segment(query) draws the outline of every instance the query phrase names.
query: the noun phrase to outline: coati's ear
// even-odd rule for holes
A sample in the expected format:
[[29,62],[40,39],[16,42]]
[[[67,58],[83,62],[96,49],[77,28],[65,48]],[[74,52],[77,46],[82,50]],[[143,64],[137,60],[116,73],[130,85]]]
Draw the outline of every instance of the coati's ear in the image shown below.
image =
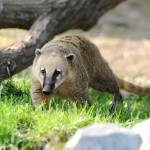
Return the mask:
[[75,59],[75,55],[73,54],[68,54],[66,57],[69,64],[73,65],[73,63]]
[[42,52],[41,49],[36,49],[35,54],[36,56],[40,56]]

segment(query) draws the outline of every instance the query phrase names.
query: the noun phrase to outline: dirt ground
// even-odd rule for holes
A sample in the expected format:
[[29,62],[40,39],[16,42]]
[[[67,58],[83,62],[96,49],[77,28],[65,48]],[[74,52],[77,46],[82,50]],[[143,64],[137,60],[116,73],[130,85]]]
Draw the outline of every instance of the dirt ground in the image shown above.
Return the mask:
[[[83,32],[79,30],[66,32],[69,33],[80,33],[88,37],[91,41],[97,45],[100,50],[101,54],[104,56],[111,66],[114,72],[120,76],[128,80],[134,81],[139,83],[150,84],[150,10],[149,8],[150,4],[149,0],[131,0],[123,3],[119,5],[114,9],[110,11],[100,19],[98,23],[94,28],[87,32]],[[23,35],[25,35],[26,31],[18,30],[13,30],[0,30],[0,44],[1,42],[0,49],[3,49],[9,45],[21,39]]]

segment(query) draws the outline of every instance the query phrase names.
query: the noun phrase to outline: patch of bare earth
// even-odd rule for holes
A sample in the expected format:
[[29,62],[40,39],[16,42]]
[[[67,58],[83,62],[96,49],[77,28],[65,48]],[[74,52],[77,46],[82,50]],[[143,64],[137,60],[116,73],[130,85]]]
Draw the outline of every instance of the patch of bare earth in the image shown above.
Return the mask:
[[106,59],[109,63],[115,73],[122,77],[129,79],[134,79],[139,80],[136,82],[150,82],[150,42],[147,40],[137,40],[133,41],[128,39],[121,40],[123,39],[117,39],[105,37],[102,37],[98,38],[91,38],[91,41],[97,45],[103,57],[107,58]]

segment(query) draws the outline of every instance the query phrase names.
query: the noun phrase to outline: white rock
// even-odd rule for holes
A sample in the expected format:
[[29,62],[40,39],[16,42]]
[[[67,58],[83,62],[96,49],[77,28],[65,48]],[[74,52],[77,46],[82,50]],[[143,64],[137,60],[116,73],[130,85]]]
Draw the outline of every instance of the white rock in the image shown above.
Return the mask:
[[133,131],[139,134],[140,134],[141,138],[142,138],[142,142],[141,149],[139,150],[150,150],[150,119],[146,120],[136,124],[133,128]]
[[139,150],[140,148],[141,141],[141,137],[137,134],[135,133],[131,130],[121,127],[117,126],[113,124],[97,124],[87,127],[83,128],[77,131],[73,136],[67,143],[64,149],[65,150]]

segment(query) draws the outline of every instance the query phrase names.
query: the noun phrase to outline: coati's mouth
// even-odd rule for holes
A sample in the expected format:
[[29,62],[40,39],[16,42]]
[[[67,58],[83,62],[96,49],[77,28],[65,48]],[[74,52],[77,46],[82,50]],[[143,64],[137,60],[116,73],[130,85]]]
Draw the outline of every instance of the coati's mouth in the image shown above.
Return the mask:
[[53,91],[55,87],[55,84],[50,84],[52,85],[45,85],[42,91],[45,95],[50,95]]

